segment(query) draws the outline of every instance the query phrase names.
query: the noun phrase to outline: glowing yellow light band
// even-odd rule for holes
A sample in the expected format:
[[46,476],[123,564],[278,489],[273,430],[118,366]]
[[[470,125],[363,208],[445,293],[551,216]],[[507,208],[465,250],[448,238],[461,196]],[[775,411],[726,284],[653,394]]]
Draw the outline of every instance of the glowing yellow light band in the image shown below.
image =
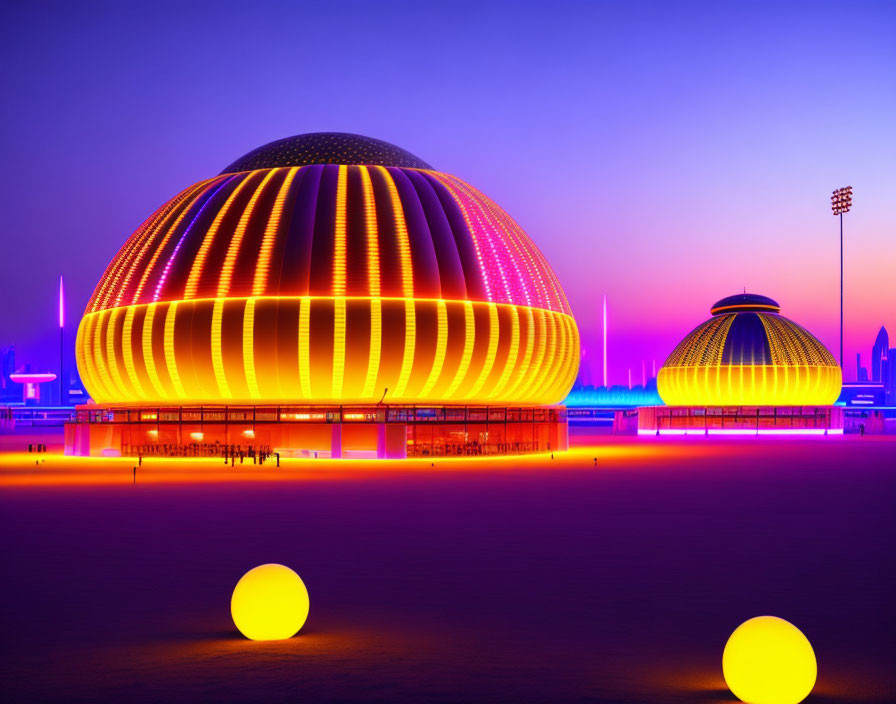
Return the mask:
[[448,323],[447,318],[447,309],[444,299],[437,301],[437,332],[436,349],[431,370],[423,387],[420,394],[424,398],[429,396],[432,391],[442,372],[447,346]]
[[332,398],[341,398],[344,379],[346,336],[346,299],[342,297],[334,300],[334,331],[332,385]]
[[366,397],[374,396],[376,389],[376,383],[380,365],[382,344],[382,304],[379,298],[373,298],[370,302],[371,323],[370,340],[370,347],[367,373],[362,395]]
[[452,399],[465,378],[471,362],[475,340],[475,319],[473,306],[471,302],[464,302],[464,318],[465,334],[463,350],[459,366],[450,384],[445,392],[445,396]]
[[415,304],[413,300],[407,299],[405,302],[405,338],[401,369],[396,387],[392,396],[401,397],[405,395],[413,364],[416,345],[416,317]]
[[414,296],[413,270],[408,231],[401,202],[394,182],[391,175],[384,166],[376,166],[387,185],[395,222],[395,231],[399,255],[402,281],[402,292],[404,297],[410,298]]
[[95,371],[95,379],[104,393],[108,393],[108,389],[112,388],[108,383],[110,380],[107,365],[103,358],[103,351],[104,353],[102,332],[104,327],[104,323],[108,325],[109,316],[104,316],[103,318],[96,321],[92,333],[93,355],[92,355]]
[[516,379],[508,390],[508,395],[515,397],[519,388],[524,387],[524,384],[527,380],[525,374],[530,369],[535,343],[535,325],[533,309],[528,307],[524,309],[526,313],[526,345],[522,361],[520,365],[520,370],[516,375]]
[[658,391],[665,404],[675,406],[740,406],[831,405],[838,399],[842,384],[841,369],[837,366],[782,365],[714,365],[702,367],[662,367],[658,375]]
[[182,398],[186,398],[186,392],[181,381],[177,366],[177,360],[174,349],[174,335],[178,302],[175,301],[169,304],[165,319],[164,334],[164,358],[166,363],[166,367],[177,397]]
[[334,239],[333,268],[333,296],[344,296],[346,292],[346,231],[347,187],[347,166],[338,166],[336,201],[336,209],[334,223],[335,228]]
[[133,307],[127,307],[126,312],[122,335],[122,348],[124,363],[128,377],[138,397],[142,399],[146,397],[142,384],[136,371],[136,366],[134,361],[133,346],[133,325],[136,309]]
[[466,395],[467,398],[474,398],[478,396],[482,388],[492,371],[497,351],[499,336],[498,316],[496,304],[490,302],[487,304],[488,308],[489,331],[488,340],[488,344],[485,361],[476,380]]
[[302,396],[307,399],[312,398],[310,362],[310,314],[311,298],[306,296],[300,299],[298,344],[299,370],[299,374]]
[[223,220],[230,210],[234,202],[248,185],[253,182],[252,173],[244,178],[230,194],[222,207],[218,210],[212,223],[205,235],[192,265],[185,288],[184,298],[188,299],[196,297],[199,279],[203,272],[208,252],[214,242]]
[[231,394],[230,388],[227,381],[223,359],[222,336],[222,319],[223,315],[224,299],[216,299],[214,303],[212,319],[211,336],[211,355],[214,374],[220,396],[227,399]]
[[120,388],[125,386],[119,365],[116,361],[115,347],[117,318],[122,311],[121,307],[114,309],[107,322],[105,340],[106,357],[111,361],[108,367],[115,385]]
[[519,310],[513,310],[510,315],[511,329],[511,341],[507,361],[505,362],[503,371],[493,391],[494,396],[499,397],[507,385],[515,368],[519,352],[519,343],[520,333],[519,314]]
[[152,303],[146,306],[145,315],[143,324],[142,343],[143,359],[146,370],[152,386],[155,392],[156,397],[161,398],[167,398],[168,394],[163,387],[156,368],[153,351],[153,326],[154,316],[157,305],[156,303]]
[[253,284],[253,296],[262,296],[266,292],[271,256],[274,244],[280,225],[280,220],[288,192],[299,167],[292,167],[288,172],[279,190],[266,225],[259,253]]
[[257,382],[255,360],[254,356],[255,342],[254,315],[255,314],[256,298],[249,298],[246,302],[243,323],[242,349],[243,353],[243,365],[245,377],[251,398],[256,399],[261,397]]
[[[161,402],[186,398],[198,402],[255,401],[261,398],[283,403],[299,397],[316,402],[377,403],[385,387],[389,387],[388,402],[425,403],[549,404],[561,401],[571,385],[577,369],[571,350],[578,341],[573,320],[564,314],[508,304],[432,299],[427,304],[402,298],[338,297],[269,297],[193,299],[185,302],[144,304],[90,313],[83,320],[79,331],[78,362],[91,395],[99,402]],[[298,338],[290,341],[266,338],[254,321],[261,314],[276,328],[298,318]],[[142,336],[125,336],[121,317],[144,322]],[[406,335],[385,334],[386,311],[393,326],[401,313]],[[343,329],[343,341],[314,337],[318,324],[332,336],[334,330]],[[370,350],[367,334],[381,325],[381,349]],[[345,369],[349,359],[357,360],[360,354],[366,367],[360,373]],[[127,382],[132,377],[148,380],[141,396],[136,386]],[[418,348],[420,329],[430,331],[434,338]],[[155,308],[161,304],[164,324],[154,326]],[[167,374],[160,380],[155,361],[163,358]],[[293,373],[299,377],[287,389],[285,381]],[[134,369],[129,371],[125,359],[131,353]],[[110,333],[115,353],[108,356]],[[419,351],[429,349],[424,363]],[[136,346],[142,343],[142,355],[136,354]]]
[[272,178],[278,173],[279,169],[271,169],[266,175],[260,184],[252,194],[248,203],[242,213],[229,245],[221,271],[218,288],[218,297],[226,297],[230,290],[235,264],[247,227],[259,198]]

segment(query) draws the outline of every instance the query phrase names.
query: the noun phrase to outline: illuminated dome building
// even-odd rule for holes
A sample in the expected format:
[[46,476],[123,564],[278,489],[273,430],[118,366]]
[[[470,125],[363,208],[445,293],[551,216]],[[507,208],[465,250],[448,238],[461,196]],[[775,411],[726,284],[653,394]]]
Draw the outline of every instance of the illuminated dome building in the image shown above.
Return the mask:
[[841,370],[831,353],[808,331],[781,315],[778,303],[764,296],[744,293],[721,299],[711,309],[712,317],[692,330],[673,351],[659,372],[657,383],[658,393],[668,407],[642,408],[639,413],[639,429],[652,433],[658,429],[683,432],[689,429],[746,432],[830,431],[840,416],[831,406],[838,398],[842,384]]
[[237,444],[337,456],[354,451],[386,456],[543,451],[565,447],[565,411],[555,405],[565,397],[576,377],[579,353],[578,332],[562,288],[540,251],[509,215],[473,187],[388,143],[355,135],[321,132],[275,141],[238,159],[218,175],[190,186],[158,209],[127,241],[101,277],[79,327],[76,351],[79,370],[96,407],[84,408],[72,431],[71,452],[115,451],[117,432],[122,451],[218,454]]

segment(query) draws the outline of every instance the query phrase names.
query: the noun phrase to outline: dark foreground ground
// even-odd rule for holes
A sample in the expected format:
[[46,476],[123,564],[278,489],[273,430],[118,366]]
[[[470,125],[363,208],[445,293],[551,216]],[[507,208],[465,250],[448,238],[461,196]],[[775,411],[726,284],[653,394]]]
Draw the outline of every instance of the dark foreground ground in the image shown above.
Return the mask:
[[[307,470],[285,464],[276,481],[263,476],[222,481],[157,474],[149,462],[132,485],[129,465],[107,464],[115,479],[94,478],[86,485],[39,480],[39,473],[12,481],[27,459],[0,456],[0,639],[0,694],[5,701],[194,702],[563,702],[733,702],[720,675],[721,652],[731,630],[749,617],[772,613],[798,624],[815,646],[821,674],[810,703],[896,701],[896,563],[896,438],[619,440],[579,437],[579,450],[554,461],[419,463],[348,472],[326,462]],[[297,638],[277,644],[242,640],[229,621],[229,592],[247,568],[269,561],[283,562],[300,572],[312,595],[310,620]]]

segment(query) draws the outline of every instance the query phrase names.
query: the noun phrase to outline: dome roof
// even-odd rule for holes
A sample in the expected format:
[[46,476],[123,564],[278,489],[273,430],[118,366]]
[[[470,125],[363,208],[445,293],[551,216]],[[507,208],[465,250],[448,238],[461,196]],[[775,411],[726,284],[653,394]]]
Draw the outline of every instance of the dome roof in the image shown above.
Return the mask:
[[712,308],[713,317],[693,329],[673,351],[658,374],[658,392],[667,405],[830,405],[838,397],[842,380],[841,371],[832,354],[807,330],[779,314],[780,306],[772,299],[754,294],[739,294],[719,300]]
[[569,304],[555,275],[531,239],[501,208],[475,189],[454,176],[399,167],[314,165],[302,167],[283,167],[221,175],[189,187],[169,201],[137,230],[110,266],[87,305],[90,312],[126,305],[214,297],[228,298],[263,295],[324,296],[343,295],[465,300],[525,305],[570,314]]
[[273,141],[249,152],[232,163],[220,173],[225,174],[267,168],[301,166],[323,164],[391,166],[432,170],[431,166],[411,153],[385,141],[349,133],[321,132],[303,134]]
[[480,192],[454,176],[407,165],[380,165],[356,155],[334,158],[363,160],[365,164],[297,163],[303,159],[323,159],[309,152],[291,166],[254,166],[278,162],[280,151],[266,147],[254,153],[261,161],[239,160],[231,171],[194,184],[163,205],[129,238],[106,270],[88,304],[77,340],[78,365],[92,398],[100,403],[378,403],[551,404],[563,400],[578,372],[578,333],[560,282],[534,243],[506,212]]
[[756,294],[749,294],[745,292],[723,298],[714,304],[711,309],[711,313],[714,315],[725,313],[746,312],[780,312],[780,306],[777,302],[768,297]]

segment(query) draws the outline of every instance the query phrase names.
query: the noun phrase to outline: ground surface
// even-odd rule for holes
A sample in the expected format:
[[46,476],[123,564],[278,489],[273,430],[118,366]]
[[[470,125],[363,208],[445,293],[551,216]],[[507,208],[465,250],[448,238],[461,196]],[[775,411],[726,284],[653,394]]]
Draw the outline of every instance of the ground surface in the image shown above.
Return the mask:
[[[133,475],[130,460],[75,461],[50,454],[37,467],[29,454],[0,454],[0,630],[0,695],[8,701],[590,702],[732,702],[720,674],[721,651],[730,632],[746,618],[768,613],[791,620],[809,636],[819,658],[819,683],[809,702],[880,702],[896,700],[896,626],[894,544],[896,533],[896,437],[878,438],[683,440],[581,437],[570,455],[498,461],[468,460],[396,463],[322,461],[230,469],[211,461],[148,461]],[[300,572],[311,593],[311,616],[299,637],[280,643],[253,643],[240,638],[229,619],[229,592],[247,568],[269,561],[283,562]]]

